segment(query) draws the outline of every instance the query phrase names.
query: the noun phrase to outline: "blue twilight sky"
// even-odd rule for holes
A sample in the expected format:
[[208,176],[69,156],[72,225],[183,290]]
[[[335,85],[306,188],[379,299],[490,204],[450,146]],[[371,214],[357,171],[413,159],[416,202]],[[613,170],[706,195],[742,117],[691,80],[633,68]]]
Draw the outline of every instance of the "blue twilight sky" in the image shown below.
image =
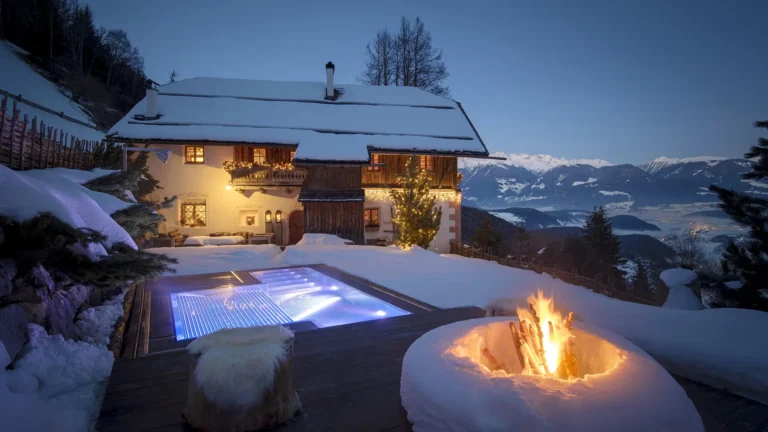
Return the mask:
[[183,78],[206,76],[282,80],[324,81],[324,64],[331,59],[336,65],[336,83],[355,83],[363,67],[365,43],[381,28],[394,28],[400,16],[420,17],[432,33],[434,44],[444,50],[452,97],[462,103],[491,151],[550,154],[570,158],[603,158],[615,163],[639,163],[661,156],[741,156],[760,134],[751,125],[756,120],[768,120],[768,33],[765,28],[768,1],[651,0],[631,1],[616,0],[508,1],[370,1],[137,0],[88,0],[99,26],[124,29],[144,57],[147,75],[163,83],[175,68]]

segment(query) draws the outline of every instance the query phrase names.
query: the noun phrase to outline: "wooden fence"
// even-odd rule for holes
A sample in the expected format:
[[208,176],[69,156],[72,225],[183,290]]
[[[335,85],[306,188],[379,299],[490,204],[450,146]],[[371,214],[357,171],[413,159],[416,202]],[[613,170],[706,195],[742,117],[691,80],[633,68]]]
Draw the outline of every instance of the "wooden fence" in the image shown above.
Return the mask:
[[464,245],[452,240],[450,244],[450,253],[467,257],[483,259],[496,262],[502,265],[534,271],[538,273],[545,273],[571,284],[591,289],[595,292],[617,299],[650,305],[659,305],[659,301],[656,297],[650,298],[640,297],[630,292],[623,280],[617,280],[607,275],[598,275],[592,278],[579,275],[575,269],[571,271],[548,267],[516,257],[502,257],[494,254],[489,250],[480,250]]
[[[17,106],[17,101],[5,95],[0,104],[0,164],[5,165],[12,169],[19,170],[58,167],[89,170],[94,167],[93,149],[99,142],[81,140],[59,129],[46,125],[35,117],[30,120],[27,114],[22,115]],[[12,106],[8,110],[8,104],[12,99]]]

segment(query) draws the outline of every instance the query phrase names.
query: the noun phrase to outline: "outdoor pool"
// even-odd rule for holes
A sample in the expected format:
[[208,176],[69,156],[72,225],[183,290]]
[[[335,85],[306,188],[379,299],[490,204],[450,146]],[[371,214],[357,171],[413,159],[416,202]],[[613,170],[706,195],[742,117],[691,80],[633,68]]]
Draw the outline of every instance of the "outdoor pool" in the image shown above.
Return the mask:
[[251,272],[250,274],[260,282],[252,285],[236,286],[171,294],[170,298],[176,336],[176,340],[192,339],[225,328],[246,327],[283,324],[310,320],[316,327],[328,327],[382,318],[410,314],[408,312],[350,286],[314,269],[302,267]]

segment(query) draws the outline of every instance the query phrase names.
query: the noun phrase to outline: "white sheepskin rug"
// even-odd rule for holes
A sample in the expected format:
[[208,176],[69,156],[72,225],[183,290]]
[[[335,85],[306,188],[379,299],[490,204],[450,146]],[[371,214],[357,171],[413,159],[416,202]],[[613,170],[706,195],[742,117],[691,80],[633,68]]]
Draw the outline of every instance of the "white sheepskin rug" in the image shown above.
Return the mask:
[[200,356],[194,374],[197,385],[211,402],[225,406],[246,406],[260,403],[266,390],[270,389],[273,385],[278,364],[286,358],[288,342],[295,336],[292,331],[281,326],[238,328],[220,330],[197,339],[187,347],[189,354]]

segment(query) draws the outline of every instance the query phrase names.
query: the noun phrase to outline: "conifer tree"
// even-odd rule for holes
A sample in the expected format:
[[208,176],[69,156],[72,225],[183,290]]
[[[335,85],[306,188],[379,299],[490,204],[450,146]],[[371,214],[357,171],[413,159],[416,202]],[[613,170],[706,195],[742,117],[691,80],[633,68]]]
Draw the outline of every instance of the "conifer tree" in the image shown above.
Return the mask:
[[636,293],[644,294],[650,292],[649,275],[645,265],[642,261],[638,261],[635,273],[631,280],[631,284],[632,290]]
[[597,266],[597,272],[604,273],[614,273],[618,272],[617,267],[625,261],[619,257],[620,247],[620,242],[614,232],[611,224],[603,207],[601,206],[589,214],[584,227],[585,232],[584,238],[595,254],[595,258]]
[[530,236],[524,226],[516,226],[514,231],[510,249],[512,254],[519,258],[525,256],[533,254],[533,247],[530,240]]
[[486,215],[480,225],[471,236],[470,242],[473,247],[485,250],[493,250],[498,251],[502,244],[502,239],[501,235],[493,226],[489,217]]
[[86,228],[74,228],[50,213],[42,213],[21,222],[0,215],[0,258],[9,258],[14,261],[20,274],[24,274],[37,264],[43,265],[48,271],[65,275],[76,282],[105,288],[154,277],[173,271],[169,266],[177,261],[162,254],[154,254],[136,250],[122,243],[116,243],[106,248],[107,255],[95,260],[77,251],[92,243],[106,244],[107,237],[94,230]]
[[416,157],[411,157],[406,164],[406,173],[398,177],[397,181],[402,190],[394,189],[390,191],[394,212],[393,222],[395,226],[396,236],[395,243],[402,247],[409,247],[416,245],[426,249],[437,234],[440,224],[442,213],[441,208],[435,206],[436,197],[430,194],[429,184],[430,180],[428,173],[417,166]]
[[[727,289],[723,293],[727,300],[734,301],[739,307],[759,309],[768,311],[768,245],[768,200],[712,185],[709,189],[717,194],[721,202],[718,206],[738,223],[749,227],[749,237],[747,242],[739,247],[732,240],[723,254],[722,266],[725,273],[739,276],[743,283],[742,288],[735,290]],[[757,146],[752,147],[744,158],[756,160],[752,166],[752,171],[745,173],[742,178],[751,181],[758,181],[768,178],[768,138],[760,137]],[[768,121],[757,121],[753,126],[768,129]]]

